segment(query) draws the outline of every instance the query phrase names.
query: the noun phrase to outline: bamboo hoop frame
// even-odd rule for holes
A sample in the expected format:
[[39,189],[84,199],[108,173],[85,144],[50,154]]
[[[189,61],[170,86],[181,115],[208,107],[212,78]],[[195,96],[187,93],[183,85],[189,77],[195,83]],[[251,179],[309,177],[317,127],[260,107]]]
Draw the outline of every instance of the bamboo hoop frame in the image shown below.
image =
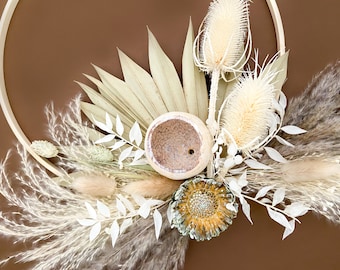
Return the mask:
[[[59,177],[65,176],[65,172],[44,158],[36,154],[31,147],[31,141],[27,137],[21,128],[14,114],[7,94],[4,70],[4,58],[6,41],[7,35],[12,17],[19,2],[19,0],[8,0],[7,2],[0,21],[0,103],[5,117],[12,131],[18,140],[23,146],[32,156],[33,158],[50,172]],[[280,55],[285,54],[285,39],[284,30],[280,13],[277,5],[276,0],[266,0],[274,25],[276,37],[277,49]]]

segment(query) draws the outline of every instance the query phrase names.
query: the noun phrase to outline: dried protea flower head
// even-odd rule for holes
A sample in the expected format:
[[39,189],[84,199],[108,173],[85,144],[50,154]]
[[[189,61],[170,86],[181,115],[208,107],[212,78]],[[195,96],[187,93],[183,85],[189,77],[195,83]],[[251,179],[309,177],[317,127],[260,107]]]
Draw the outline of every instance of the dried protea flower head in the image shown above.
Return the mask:
[[177,228],[182,235],[187,235],[198,241],[207,240],[217,236],[228,228],[228,226],[232,224],[232,219],[236,217],[238,205],[235,202],[235,197],[228,187],[221,182],[218,182],[213,179],[197,177],[183,183],[174,195],[170,206],[172,213],[172,227]]
[[[251,45],[251,37],[249,29],[249,8],[248,10],[249,0],[214,0],[210,5],[208,12],[195,42],[196,50],[196,55],[194,55],[196,65],[204,71],[209,73],[214,70],[218,70],[222,72],[233,72],[242,69],[243,66],[247,61],[249,57]],[[244,44],[246,39],[247,39],[246,44]]]

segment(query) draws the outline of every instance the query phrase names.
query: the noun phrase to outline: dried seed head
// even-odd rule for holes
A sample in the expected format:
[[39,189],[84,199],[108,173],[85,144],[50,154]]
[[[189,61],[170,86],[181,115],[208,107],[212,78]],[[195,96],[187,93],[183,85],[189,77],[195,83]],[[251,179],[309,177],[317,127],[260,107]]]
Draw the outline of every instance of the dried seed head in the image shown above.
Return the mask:
[[[195,42],[197,52],[195,56],[194,56],[197,66],[201,68],[202,70],[210,73],[214,70],[219,70],[225,72],[232,72],[241,69],[248,59],[251,45],[251,38],[249,28],[249,19],[248,0],[214,0],[211,4],[201,30]],[[244,44],[246,38],[247,40],[246,44]]]
[[124,186],[122,190],[127,193],[132,194],[136,194],[140,195],[144,197],[163,199],[168,197],[176,191],[182,182],[180,181],[174,181],[162,176],[154,174],[156,175],[145,176],[145,180],[131,182]]
[[56,146],[49,142],[44,140],[36,140],[32,142],[31,147],[35,153],[42,157],[49,158],[56,157],[58,154],[58,150]]
[[71,188],[80,193],[96,197],[105,197],[110,196],[115,192],[116,188],[116,182],[114,179],[101,175],[84,175],[78,177],[74,179],[71,185]]
[[177,228],[182,235],[189,235],[191,239],[196,239],[197,241],[208,240],[217,236],[232,224],[232,219],[236,217],[237,211],[237,205],[235,202],[235,198],[227,186],[212,179],[194,178],[183,183],[174,195],[173,200],[171,203],[171,208],[173,212],[172,227]]
[[93,161],[98,162],[111,162],[113,159],[114,158],[112,153],[109,149],[104,147],[100,145],[89,145],[91,146],[86,146],[85,151],[88,158]]
[[269,71],[264,74],[263,73],[257,74],[257,71],[252,73],[250,72],[243,77],[240,77],[238,82],[222,106],[220,118],[220,126],[225,135],[225,145],[235,144],[237,148],[247,151],[251,149],[267,137],[270,127],[274,126],[275,129],[277,125],[277,119],[275,116],[275,112],[274,103],[277,103],[275,99],[276,90],[275,87],[275,75],[278,74],[274,71]]

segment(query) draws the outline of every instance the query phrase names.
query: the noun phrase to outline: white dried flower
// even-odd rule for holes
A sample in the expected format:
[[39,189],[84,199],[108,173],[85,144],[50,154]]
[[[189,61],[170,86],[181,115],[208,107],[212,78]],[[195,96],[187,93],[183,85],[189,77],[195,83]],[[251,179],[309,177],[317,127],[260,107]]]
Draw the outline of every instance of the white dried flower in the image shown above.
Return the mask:
[[250,150],[267,136],[270,127],[274,124],[276,125],[275,118],[275,111],[274,106],[276,89],[275,88],[274,81],[276,73],[272,72],[261,73],[259,74],[256,72],[246,74],[244,77],[240,77],[238,82],[222,106],[221,117],[220,121],[222,130],[225,134],[226,145],[236,144],[237,149]]
[[89,159],[94,161],[97,162],[109,162],[113,161],[114,157],[111,151],[107,148],[100,145],[91,145],[86,147],[86,154],[87,154]]
[[48,158],[52,158],[57,156],[58,154],[58,150],[56,146],[49,142],[45,140],[36,140],[32,142],[31,147],[35,153],[42,157]]
[[[215,70],[226,72],[232,72],[241,68],[246,62],[249,57],[248,53],[251,46],[251,40],[249,28],[249,19],[248,0],[214,0],[211,4],[204,22],[195,43],[197,51],[195,56],[194,56],[197,66],[209,73]],[[247,39],[246,45],[244,45],[246,37]]]

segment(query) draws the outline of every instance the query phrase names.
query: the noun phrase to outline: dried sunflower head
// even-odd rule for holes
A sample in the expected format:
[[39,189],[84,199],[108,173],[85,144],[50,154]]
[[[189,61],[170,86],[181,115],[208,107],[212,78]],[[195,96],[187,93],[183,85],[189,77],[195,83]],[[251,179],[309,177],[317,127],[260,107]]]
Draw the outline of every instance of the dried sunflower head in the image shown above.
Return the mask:
[[196,239],[197,241],[208,240],[217,236],[232,224],[232,219],[236,217],[237,211],[237,205],[235,202],[235,197],[226,185],[213,179],[197,177],[198,178],[191,179],[183,183],[174,195],[170,205],[172,213],[172,228],[177,228],[182,235],[189,235],[191,239]]

